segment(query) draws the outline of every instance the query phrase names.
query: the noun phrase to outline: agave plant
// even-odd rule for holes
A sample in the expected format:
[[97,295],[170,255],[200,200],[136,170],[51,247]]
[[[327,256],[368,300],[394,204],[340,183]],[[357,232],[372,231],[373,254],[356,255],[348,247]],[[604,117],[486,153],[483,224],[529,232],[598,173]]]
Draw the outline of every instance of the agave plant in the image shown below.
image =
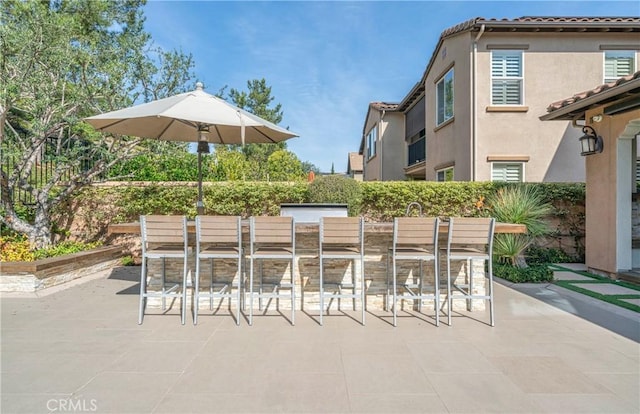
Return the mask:
[[538,238],[548,233],[549,229],[545,219],[552,209],[552,205],[545,200],[543,194],[534,187],[526,185],[515,185],[500,189],[489,201],[492,214],[497,221],[527,225],[527,234],[496,234],[494,241],[494,256],[499,262],[511,264],[516,267],[527,267],[524,252],[528,246]]

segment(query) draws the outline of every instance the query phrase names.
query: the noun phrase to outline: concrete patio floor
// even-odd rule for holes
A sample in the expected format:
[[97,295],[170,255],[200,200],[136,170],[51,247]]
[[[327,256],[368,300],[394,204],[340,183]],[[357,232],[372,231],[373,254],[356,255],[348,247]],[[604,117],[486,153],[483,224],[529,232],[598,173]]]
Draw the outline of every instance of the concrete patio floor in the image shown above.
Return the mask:
[[[202,311],[198,326],[192,326],[190,315],[185,326],[180,325],[178,314],[146,316],[143,326],[137,325],[139,267],[121,267],[38,297],[3,296],[1,303],[1,413],[85,412],[150,413],[271,413],[275,412],[314,413],[474,413],[478,412],[529,413],[640,413],[640,323],[636,313],[544,286],[496,286],[496,327],[486,326],[487,314],[455,315],[452,326],[435,327],[431,318],[402,313],[396,328],[391,325],[391,313],[369,312],[365,328],[359,324],[359,313],[326,317],[322,327],[317,324],[316,316],[298,312],[294,327],[282,315],[255,316],[251,328],[244,318],[238,327],[228,314],[212,316]],[[593,323],[583,313],[599,315]]]

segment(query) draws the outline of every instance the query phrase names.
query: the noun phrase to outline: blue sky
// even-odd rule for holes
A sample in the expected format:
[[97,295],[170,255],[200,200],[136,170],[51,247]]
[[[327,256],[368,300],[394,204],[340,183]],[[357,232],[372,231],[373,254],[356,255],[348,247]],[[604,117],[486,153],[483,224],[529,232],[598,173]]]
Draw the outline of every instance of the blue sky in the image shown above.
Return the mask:
[[180,49],[194,56],[196,78],[204,83],[206,92],[215,93],[224,86],[245,91],[248,80],[265,78],[272,91],[274,102],[282,104],[284,116],[281,126],[288,127],[301,136],[288,141],[288,148],[302,160],[311,162],[325,172],[330,171],[333,162],[336,172],[346,172],[348,153],[359,149],[364,122],[369,103],[373,101],[399,102],[420,79],[443,30],[474,17],[508,19],[525,16],[640,16],[640,4],[637,0],[621,1],[569,1],[303,1],[170,1],[150,0],[144,8],[146,18],[145,29],[150,32],[155,43],[165,49]]

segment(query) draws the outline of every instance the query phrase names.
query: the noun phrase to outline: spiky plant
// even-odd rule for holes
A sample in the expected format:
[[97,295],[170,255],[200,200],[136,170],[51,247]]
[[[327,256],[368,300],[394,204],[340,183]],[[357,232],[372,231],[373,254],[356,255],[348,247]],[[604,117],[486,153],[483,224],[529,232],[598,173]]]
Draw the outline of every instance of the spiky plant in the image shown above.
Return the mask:
[[494,241],[494,257],[501,262],[510,263],[516,267],[527,267],[524,252],[528,246],[538,238],[548,233],[549,229],[545,219],[552,210],[552,205],[546,201],[543,194],[534,187],[527,185],[512,185],[499,190],[489,201],[492,214],[496,221],[527,225],[527,234],[496,234]]

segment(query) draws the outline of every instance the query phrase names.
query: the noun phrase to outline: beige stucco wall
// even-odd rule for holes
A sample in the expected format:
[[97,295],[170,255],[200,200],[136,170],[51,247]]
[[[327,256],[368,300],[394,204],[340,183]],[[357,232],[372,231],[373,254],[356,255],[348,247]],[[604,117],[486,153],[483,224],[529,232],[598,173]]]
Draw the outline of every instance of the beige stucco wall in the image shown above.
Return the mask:
[[382,153],[381,153],[383,165],[382,180],[386,181],[393,180],[405,180],[404,168],[407,163],[407,145],[404,138],[405,132],[404,114],[396,112],[386,112],[382,119],[380,133],[379,137],[381,141]]
[[[582,133],[567,122],[541,122],[538,117],[545,114],[549,103],[597,86],[603,82],[604,51],[600,47],[629,45],[629,49],[637,49],[637,40],[634,35],[601,33],[597,34],[539,34],[497,34],[487,32],[479,39],[477,61],[477,128],[476,181],[487,181],[491,180],[491,163],[487,161],[487,156],[529,156],[529,161],[525,163],[525,181],[534,182],[585,181],[584,159],[579,155],[578,138]],[[425,86],[427,149],[426,180],[436,180],[435,166],[455,162],[455,180],[472,180],[472,123],[473,119],[472,78],[472,54],[474,34],[462,33],[443,42],[427,75]],[[524,52],[524,112],[488,112],[491,103],[490,82],[491,51],[487,46],[526,45]],[[436,101],[436,83],[453,65],[455,76],[454,121],[437,128],[435,127]]]
[[[455,161],[454,172],[454,179],[458,181],[470,180],[470,168],[471,104],[471,83],[470,35],[462,34],[444,42],[441,48],[435,54],[436,58],[426,78],[425,87],[426,145],[426,180],[436,180],[436,172],[434,168]],[[436,127],[436,84],[448,71],[452,66],[454,70],[454,118],[441,126]]]
[[[630,249],[631,240],[620,240],[618,232],[618,222],[624,218],[619,215],[631,213],[631,205],[619,206],[618,201],[621,197],[618,193],[617,176],[616,172],[620,163],[618,147],[618,137],[622,135],[630,121],[640,119],[640,109],[623,114],[612,116],[604,116],[601,122],[591,124],[604,139],[604,148],[603,153],[586,156],[586,220],[585,227],[586,231],[585,252],[587,267],[595,271],[607,274],[615,274],[620,268],[617,260],[618,248]],[[593,116],[603,113],[601,107],[586,112],[586,119],[590,120]],[[633,174],[634,164],[622,167],[629,169],[629,175]],[[620,190],[630,194],[633,188],[625,188]],[[629,245],[619,246],[619,243],[628,243]],[[632,219],[628,217],[629,227]]]
[[[541,122],[538,117],[545,114],[548,103],[571,96],[577,92],[590,89],[603,83],[604,69],[604,52],[600,46],[629,44],[629,49],[637,49],[636,35],[563,33],[556,34],[486,35],[480,41],[478,59],[478,180],[489,180],[491,173],[491,164],[485,161],[488,155],[529,155],[530,159],[525,165],[525,181],[584,181],[584,161],[579,154],[578,137],[582,135],[579,129],[572,128],[569,122]],[[487,112],[486,108],[490,106],[490,69],[491,51],[486,49],[489,44],[503,44],[528,45],[528,49],[524,50],[524,77],[525,81],[524,102],[529,111],[523,113]]]
[[[385,112],[369,109],[365,126],[364,171],[364,180],[369,181],[375,181],[404,180],[405,178],[403,167],[406,165],[406,144],[404,140],[404,117],[402,113],[394,112]],[[378,125],[378,139],[376,151],[376,155],[367,160],[367,145],[366,136],[377,123]]]

